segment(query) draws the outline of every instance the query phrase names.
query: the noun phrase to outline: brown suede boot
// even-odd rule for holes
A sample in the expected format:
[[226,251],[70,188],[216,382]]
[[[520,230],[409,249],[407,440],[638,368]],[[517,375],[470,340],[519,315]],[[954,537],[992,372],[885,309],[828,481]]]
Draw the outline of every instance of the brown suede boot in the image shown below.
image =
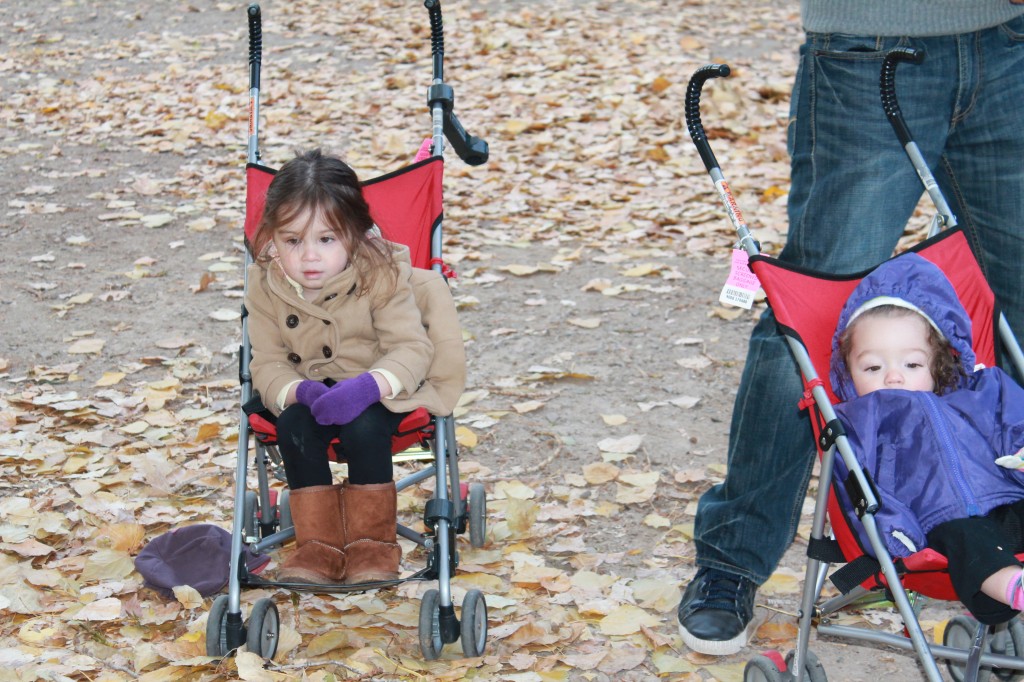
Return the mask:
[[292,518],[294,523],[297,549],[278,571],[278,581],[325,584],[342,582],[346,572],[344,502],[344,490],[342,484],[306,487],[291,491],[289,499]]
[[397,542],[397,494],[395,484],[391,482],[384,484],[346,485],[344,494],[347,511],[345,519],[347,569],[345,579],[346,584],[398,579],[401,549]]

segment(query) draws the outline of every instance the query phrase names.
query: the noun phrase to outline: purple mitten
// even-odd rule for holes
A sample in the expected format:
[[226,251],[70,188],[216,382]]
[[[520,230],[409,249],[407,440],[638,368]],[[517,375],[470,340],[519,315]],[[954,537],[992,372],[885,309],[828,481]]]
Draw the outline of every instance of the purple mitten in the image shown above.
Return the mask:
[[329,390],[328,386],[322,382],[310,380],[302,380],[296,388],[295,395],[297,402],[311,407],[315,401]]
[[375,378],[368,372],[335,384],[311,405],[312,414],[320,425],[344,425],[354,420],[370,406],[380,400],[381,394]]

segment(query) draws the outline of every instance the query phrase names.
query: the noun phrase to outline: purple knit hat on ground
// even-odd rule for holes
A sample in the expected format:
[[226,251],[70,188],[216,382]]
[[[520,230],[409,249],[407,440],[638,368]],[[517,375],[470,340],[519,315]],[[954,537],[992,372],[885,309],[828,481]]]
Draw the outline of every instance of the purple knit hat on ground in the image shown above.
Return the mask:
[[[211,524],[198,524],[173,530],[151,540],[135,559],[136,570],[143,576],[146,586],[169,598],[173,597],[173,586],[188,585],[194,588],[204,597],[220,592],[229,583],[231,536],[227,530]],[[257,571],[269,562],[270,556],[253,554],[247,547],[244,557],[248,570]]]

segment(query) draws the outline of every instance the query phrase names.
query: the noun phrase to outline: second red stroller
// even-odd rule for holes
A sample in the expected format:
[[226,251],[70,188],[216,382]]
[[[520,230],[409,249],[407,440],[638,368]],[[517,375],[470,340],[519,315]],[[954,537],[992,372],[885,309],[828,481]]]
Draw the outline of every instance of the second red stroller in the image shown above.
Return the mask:
[[[692,76],[685,99],[688,129],[739,236],[739,244],[747,254],[803,376],[806,394],[802,406],[810,409],[817,432],[821,469],[801,605],[797,647],[785,657],[773,652],[756,656],[745,666],[745,681],[826,680],[825,669],[809,648],[810,629],[816,624],[818,635],[849,638],[915,651],[928,680],[942,680],[935,658],[945,659],[955,680],[973,680],[995,669],[1000,676],[1024,670],[1024,626],[1017,619],[992,631],[962,615],[949,622],[943,646],[929,645],[917,617],[918,611],[909,592],[941,600],[957,600],[948,576],[946,557],[928,548],[896,561],[889,555],[874,517],[882,503],[856,456],[832,406],[836,397],[819,376],[828,377],[833,335],[844,303],[866,273],[839,275],[798,269],[761,254],[738,209],[704,133],[699,114],[700,90],[707,79],[729,75],[728,66],[708,65]],[[950,228],[911,249],[940,268],[953,285],[960,302],[972,318],[973,346],[979,363],[995,366],[998,337],[1019,369],[1024,367],[1019,346],[995,308],[994,297],[963,234],[958,228],[908,132],[895,101],[894,75],[897,62],[917,58],[906,50],[893,50],[884,61],[882,72],[882,102],[897,134],[940,213],[935,226]],[[903,636],[829,623],[829,617],[875,591],[895,603],[904,624]],[[819,601],[827,576],[842,594],[823,602]],[[832,478],[837,461],[850,473],[840,481]],[[831,563],[845,563],[844,567],[828,576]],[[831,524],[831,537],[826,534],[826,522]]]
[[[487,606],[480,590],[467,590],[461,606],[461,619],[457,617],[450,583],[459,560],[458,536],[467,532],[474,548],[485,544],[486,502],[483,484],[466,485],[460,481],[455,427],[451,415],[433,415],[421,408],[406,417],[393,440],[393,451],[403,461],[424,461],[423,468],[395,482],[398,491],[434,478],[433,496],[426,503],[422,519],[426,532],[398,525],[397,534],[421,546],[425,554],[425,567],[397,580],[370,583],[317,585],[285,583],[249,573],[243,560],[246,548],[258,554],[278,547],[294,538],[287,489],[271,488],[272,479],[283,479],[274,421],[253,391],[249,366],[251,358],[246,312],[243,307],[240,358],[241,405],[228,592],[213,602],[207,625],[206,650],[209,656],[223,656],[242,646],[268,659],[276,653],[279,630],[278,610],[271,598],[258,599],[247,619],[242,616],[241,589],[246,586],[327,592],[363,591],[413,580],[438,582],[423,594],[419,617],[419,643],[423,658],[436,660],[445,644],[461,640],[463,653],[471,658],[483,655],[487,634]],[[427,0],[431,29],[434,77],[427,95],[433,123],[430,157],[363,184],[363,194],[383,238],[409,246],[413,267],[450,275],[441,258],[443,148],[446,138],[463,160],[472,165],[484,164],[488,154],[487,143],[466,133],[452,111],[453,91],[442,78],[443,33],[440,0]],[[260,163],[258,140],[260,70],[262,55],[261,11],[257,4],[248,6],[249,33],[250,103],[245,234],[248,244],[259,225],[274,171]],[[443,284],[416,298],[426,318],[430,306],[448,306],[454,316],[450,293]],[[461,345],[435,342],[435,352],[464,353]],[[257,489],[248,490],[250,450]],[[246,252],[246,267],[252,263],[253,254]]]

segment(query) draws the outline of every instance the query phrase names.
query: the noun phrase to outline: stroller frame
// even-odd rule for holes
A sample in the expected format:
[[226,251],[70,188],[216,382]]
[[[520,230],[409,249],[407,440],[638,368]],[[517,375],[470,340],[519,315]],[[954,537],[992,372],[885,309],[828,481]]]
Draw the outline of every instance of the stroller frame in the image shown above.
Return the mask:
[[[783,659],[776,651],[756,656],[747,663],[743,680],[806,680],[825,682],[825,670],[809,648],[810,629],[818,618],[818,634],[881,644],[916,653],[929,681],[942,681],[936,659],[945,659],[955,680],[977,680],[982,666],[1008,671],[1024,671],[1024,659],[999,653],[1009,649],[1019,656],[1024,652],[1024,625],[1015,620],[999,629],[989,640],[989,627],[962,616],[952,619],[946,633],[948,641],[952,626],[967,632],[968,649],[928,644],[917,617],[920,605],[910,599],[891,556],[887,552],[874,516],[881,504],[840,426],[828,394],[819,377],[805,345],[788,333],[786,339],[821,421],[822,433],[818,434],[821,464],[802,595],[796,648]],[[830,543],[825,530],[833,477],[834,458],[838,452],[858,488],[858,512],[885,580],[886,592],[904,620],[904,636],[827,623],[830,615],[849,605],[863,602],[873,591],[862,585],[818,605],[831,562],[843,558],[824,557],[814,549]],[[688,130],[739,238],[738,244],[750,257],[761,256],[758,242],[753,238],[710,146],[700,119],[700,96],[703,85],[709,79],[729,76],[730,68],[723,64],[708,64],[692,74],[685,96],[685,116]],[[885,55],[880,78],[881,100],[888,119],[937,211],[929,236],[956,225],[955,218],[902,117],[895,94],[895,70],[899,61],[922,62],[923,51],[898,47]],[[998,330],[1004,351],[1020,375],[1024,377],[1024,355],[1003,314],[999,315]]]
[[[277,447],[265,444],[248,420],[260,398],[254,397],[250,370],[251,352],[246,309],[242,307],[242,342],[239,350],[240,426],[235,475],[235,488],[228,593],[215,599],[208,618],[206,648],[208,656],[225,656],[245,644],[250,651],[269,659],[276,653],[280,619],[272,598],[258,599],[247,619],[243,619],[241,600],[242,585],[326,592],[364,591],[411,581],[437,580],[438,588],[428,590],[422,597],[419,619],[419,642],[422,655],[429,660],[438,658],[444,645],[461,639],[466,657],[482,656],[487,637],[487,607],[480,590],[468,590],[462,604],[462,621],[455,614],[450,582],[458,560],[455,535],[469,531],[472,547],[484,545],[486,526],[486,501],[483,483],[460,484],[454,421],[451,416],[434,417],[421,408],[403,420],[394,461],[433,460],[428,466],[395,482],[399,491],[436,476],[434,496],[427,502],[423,520],[428,530],[425,534],[398,524],[397,534],[418,544],[428,552],[425,568],[398,580],[355,584],[312,585],[264,580],[248,572],[245,561],[246,550],[258,554],[294,538],[286,488],[279,497],[270,485],[269,463],[281,464]],[[458,155],[471,166],[485,164],[489,153],[487,142],[467,133],[453,112],[454,90],[443,81],[444,39],[440,0],[425,0],[431,26],[433,80],[427,94],[432,123],[431,158],[406,168],[416,168],[442,161],[446,137]],[[249,33],[249,126],[247,144],[247,168],[271,172],[259,164],[261,156],[258,142],[260,77],[262,54],[262,16],[258,3],[247,6]],[[442,244],[441,220],[439,216],[430,236],[430,268],[447,276],[440,257]],[[258,491],[247,490],[249,443],[253,434]],[[387,180],[403,171],[398,171],[364,182],[364,186]],[[246,249],[245,268],[253,263],[253,255]],[[402,450],[417,445],[421,449],[411,454]]]

